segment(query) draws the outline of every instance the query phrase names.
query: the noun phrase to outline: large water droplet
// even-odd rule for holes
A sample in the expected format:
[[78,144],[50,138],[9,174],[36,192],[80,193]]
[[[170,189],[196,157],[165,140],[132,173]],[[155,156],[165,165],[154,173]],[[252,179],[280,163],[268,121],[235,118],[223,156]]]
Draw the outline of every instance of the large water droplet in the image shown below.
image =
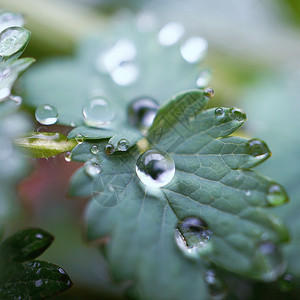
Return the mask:
[[96,97],[86,102],[84,106],[82,111],[86,125],[94,127],[101,127],[108,124],[113,120],[115,116],[115,112],[110,102],[101,97]]
[[24,48],[28,42],[30,37],[30,32],[25,29],[21,27],[9,27],[1,32],[0,37],[0,56],[5,57],[9,57],[18,52]]
[[125,139],[120,139],[122,140],[119,140],[117,148],[120,151],[127,151],[129,149],[130,145],[129,141]]
[[137,80],[139,73],[139,69],[136,63],[129,61],[125,61],[120,64],[117,68],[110,73],[111,77],[115,83],[121,86],[127,86],[133,83]]
[[246,120],[246,114],[240,109],[236,108],[232,108],[229,110],[229,114],[232,119],[240,122]]
[[267,145],[262,141],[258,139],[253,139],[248,141],[248,145],[250,148],[250,155],[251,155],[259,159],[260,160],[266,159],[266,158],[270,157],[271,153]]
[[210,294],[212,300],[221,300],[225,298],[227,294],[227,290],[225,282],[220,278],[214,270],[207,270],[205,277],[205,279],[208,285],[209,294]]
[[17,14],[9,12],[2,12],[0,15],[0,32],[1,32],[5,29],[11,27],[20,26],[20,27],[24,25],[24,21],[23,17],[19,14]]
[[293,275],[286,273],[278,280],[278,284],[279,288],[282,292],[288,292],[292,290],[296,287],[296,281]]
[[209,83],[211,79],[211,71],[209,70],[202,70],[198,75],[196,80],[196,84],[198,88],[205,88]]
[[184,26],[180,23],[176,22],[171,22],[167,24],[160,30],[160,31],[158,35],[158,40],[161,45],[165,46],[169,46],[173,45],[179,41],[179,40],[183,35],[185,31],[185,30]]
[[159,104],[154,100],[150,98],[146,97],[142,97],[135,100],[129,105],[128,110],[128,122],[133,126],[143,131],[147,130],[152,124],[158,110],[159,106]]
[[276,206],[281,205],[287,202],[288,202],[288,197],[283,187],[276,183],[274,183],[269,186],[267,194],[267,202],[272,206]]
[[87,175],[93,178],[100,174],[101,172],[101,167],[100,162],[94,159],[91,159],[87,161],[84,166],[84,169]]
[[47,104],[38,107],[35,112],[35,117],[38,122],[43,125],[51,125],[56,123],[58,119],[58,114],[57,110],[52,106]]
[[84,136],[81,134],[76,134],[75,137],[76,142],[80,145],[81,144],[84,142]]
[[90,149],[91,153],[95,155],[99,152],[99,147],[96,145],[92,145]]
[[182,57],[189,63],[196,63],[202,60],[206,54],[208,46],[208,44],[206,40],[200,37],[193,37],[184,42],[180,49]]
[[265,281],[273,281],[277,279],[285,271],[286,265],[282,254],[278,247],[272,242],[267,241],[261,243],[258,245],[255,258],[256,262],[256,268],[258,271],[258,276]]
[[173,178],[175,173],[175,165],[174,161],[171,156],[167,153],[156,150],[148,150],[139,157],[136,164],[136,173],[139,178],[145,185],[153,188],[160,187],[167,185]]
[[194,217],[188,217],[179,223],[175,232],[175,237],[178,247],[182,250],[184,254],[190,257],[197,257],[201,254],[204,254],[212,250],[212,241],[211,243],[212,235],[212,231],[208,229],[207,224],[202,220],[198,218]]

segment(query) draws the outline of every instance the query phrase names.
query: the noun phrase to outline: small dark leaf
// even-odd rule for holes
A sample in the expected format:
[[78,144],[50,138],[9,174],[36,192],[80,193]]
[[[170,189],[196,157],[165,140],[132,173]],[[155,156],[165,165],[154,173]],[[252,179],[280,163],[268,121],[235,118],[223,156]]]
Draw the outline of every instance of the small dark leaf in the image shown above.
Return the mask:
[[41,229],[36,228],[32,228],[18,232],[13,235],[5,240],[0,247],[0,263],[3,265],[12,262],[23,262],[37,257],[45,251],[49,246],[52,242],[54,238],[51,234]]
[[13,263],[1,270],[0,277],[0,299],[4,299],[8,300],[13,299],[42,299],[54,295],[71,287],[72,283],[69,277],[63,269],[53,264],[42,261],[31,261],[23,263]]

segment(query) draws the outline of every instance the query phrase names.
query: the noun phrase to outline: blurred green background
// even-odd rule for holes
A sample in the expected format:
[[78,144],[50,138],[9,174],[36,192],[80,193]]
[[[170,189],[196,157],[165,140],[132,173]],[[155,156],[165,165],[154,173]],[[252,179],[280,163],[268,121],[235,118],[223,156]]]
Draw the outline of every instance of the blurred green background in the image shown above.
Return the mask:
[[[120,0],[0,0],[0,8],[23,14],[26,21],[26,26],[33,34],[24,56],[36,57],[38,64],[50,57],[74,55],[77,44],[88,36],[104,33],[119,19],[148,17],[157,30],[170,21],[178,21],[183,23],[188,35],[199,35],[207,39],[209,44],[208,56],[202,65],[212,70],[212,79],[210,85],[215,89],[216,95],[211,105],[237,106],[245,110],[249,120],[243,127],[241,134],[265,139],[273,153],[273,157],[259,169],[263,172],[286,186],[291,198],[290,204],[274,211],[286,220],[292,231],[292,246],[288,246],[286,251],[292,257],[296,256],[297,244],[300,239],[300,225],[297,217],[300,211],[299,198],[300,186],[299,182],[300,164],[298,150],[299,141],[300,85],[300,2],[296,0],[229,0],[225,1],[211,0],[124,1]],[[82,238],[82,216],[86,199],[69,199],[66,195],[69,178],[79,165],[65,163],[63,156],[46,160],[32,161],[33,173],[20,183],[18,189],[22,210],[6,220],[6,234],[31,226],[38,226],[47,230],[57,237],[53,245],[41,258],[63,266],[74,282],[74,288],[54,299],[94,299],[121,298],[124,286],[118,286],[112,282],[104,260],[93,245],[88,245]],[[263,298],[273,293],[268,289],[259,287],[254,294],[249,289],[243,298]],[[300,263],[294,261],[289,263],[296,276],[300,276]],[[277,297],[287,297],[277,293]]]

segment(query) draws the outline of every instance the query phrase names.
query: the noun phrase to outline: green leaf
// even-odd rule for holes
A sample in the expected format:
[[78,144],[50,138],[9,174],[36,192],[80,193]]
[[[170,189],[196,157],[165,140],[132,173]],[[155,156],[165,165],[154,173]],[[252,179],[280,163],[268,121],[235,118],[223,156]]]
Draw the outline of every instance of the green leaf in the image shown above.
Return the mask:
[[30,262],[18,263],[13,263],[8,267],[1,270],[0,279],[0,298],[9,300],[12,299],[41,299],[52,296],[71,287],[72,283],[69,277],[63,269],[53,264],[42,261],[28,261]]
[[40,158],[45,158],[49,157],[54,156],[60,153],[69,151],[73,149],[77,144],[77,142],[73,140],[69,140],[63,135],[59,133],[38,133],[34,132],[29,135],[25,137],[15,139],[14,142],[18,147],[30,153],[33,157]]
[[[268,139],[273,151],[273,156],[271,160],[260,166],[260,170],[284,184],[291,199],[289,204],[279,209],[275,208],[274,213],[285,221],[291,233],[291,242],[284,249],[284,253],[288,261],[287,271],[296,276],[298,283],[300,279],[300,260],[299,256],[300,248],[300,221],[299,217],[300,205],[300,193],[299,178],[300,174],[299,151],[300,143],[298,138],[299,122],[299,89],[298,84],[300,75],[292,73],[285,73],[273,74],[270,76],[264,76],[258,83],[247,90],[243,100],[251,117],[249,121],[248,129],[255,134],[259,131],[262,136]],[[284,106],[282,100],[285,99]],[[259,110],[255,108],[259,106]],[[259,100],[256,96],[259,95]]]
[[[137,29],[136,25],[118,18],[118,24],[100,35],[89,40],[82,41],[75,58],[50,60],[33,68],[27,73],[24,81],[27,93],[24,101],[29,105],[35,108],[43,104],[48,103],[57,109],[59,116],[59,123],[65,125],[78,126],[70,133],[69,138],[73,138],[79,134],[88,139],[97,139],[109,137],[114,138],[110,141],[115,147],[120,137],[127,139],[131,147],[142,136],[137,130],[129,125],[127,121],[127,108],[132,101],[140,97],[149,97],[155,99],[158,103],[162,104],[170,97],[179,91],[191,88],[196,88],[196,78],[200,71],[198,64],[190,64],[185,61],[180,53],[179,43],[173,46],[165,47],[158,44],[158,31],[142,32]],[[136,49],[136,55],[134,62],[138,69],[139,74],[137,79],[130,84],[122,86],[116,83],[110,73],[103,70],[103,55],[107,54],[116,44],[124,42]],[[101,96],[108,100],[116,114],[115,119],[103,129],[95,129],[83,126],[84,122],[82,111],[84,105],[92,96]]]
[[[269,281],[277,278],[283,272],[284,262],[278,261],[280,271],[268,278],[269,264],[265,263],[261,269],[257,267],[261,261],[268,259],[260,253],[260,245],[265,239],[279,245],[289,240],[289,234],[281,221],[266,209],[271,205],[268,199],[269,188],[276,183],[249,169],[270,157],[270,152],[266,145],[258,140],[248,140],[230,135],[246,121],[246,115],[240,110],[232,108],[203,109],[208,99],[203,91],[195,90],[177,95],[159,111],[146,137],[146,143],[149,147],[168,152],[175,162],[176,172],[172,181],[159,189],[152,189],[140,182],[135,172],[136,162],[140,154],[138,147],[133,147],[125,153],[117,152],[108,157],[101,150],[95,155],[90,154],[90,148],[96,141],[86,141],[73,149],[71,159],[81,161],[92,159],[100,161],[102,171],[99,176],[89,178],[86,166],[78,171],[71,187],[73,195],[80,195],[82,189],[86,195],[89,190],[93,198],[86,212],[87,234],[90,240],[109,235],[110,240],[107,246],[107,258],[113,274],[116,280],[132,280],[141,297],[154,299],[181,299],[189,295],[193,299],[204,299],[208,297],[205,276],[206,270],[212,263],[228,271],[251,278]],[[181,253],[175,242],[175,230],[178,224],[188,217],[199,218],[206,223],[212,234],[210,251],[192,256],[187,252]],[[107,140],[97,142],[99,149],[104,147]],[[78,182],[82,184],[80,188],[76,186]],[[284,193],[284,201],[288,200]]]
[[30,260],[35,258],[42,254],[50,245],[54,238],[51,234],[41,229],[36,228],[32,228],[18,232],[8,238],[1,244],[0,249],[0,263],[5,264],[13,262],[22,262]]
[[5,231],[4,225],[0,224],[0,243],[4,235],[4,231]]

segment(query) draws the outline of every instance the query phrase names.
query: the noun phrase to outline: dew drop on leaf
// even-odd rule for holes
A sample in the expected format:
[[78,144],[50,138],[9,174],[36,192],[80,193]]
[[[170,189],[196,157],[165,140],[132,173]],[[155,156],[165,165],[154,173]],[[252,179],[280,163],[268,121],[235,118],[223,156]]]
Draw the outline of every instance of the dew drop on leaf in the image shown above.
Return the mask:
[[125,139],[120,139],[122,140],[119,140],[117,148],[120,151],[126,151],[128,150],[130,145],[129,141]]
[[198,75],[196,80],[196,84],[198,88],[205,88],[209,83],[211,79],[211,71],[209,70],[202,70]]
[[142,131],[144,131],[149,128],[152,124],[158,110],[159,106],[159,105],[154,99],[147,97],[143,97],[133,100],[128,108],[128,122],[133,126],[137,128]]
[[84,169],[87,175],[93,178],[94,177],[95,177],[101,173],[101,167],[100,162],[94,159],[89,159],[84,165]]
[[204,98],[205,96],[208,100],[209,99],[213,98],[215,93],[213,89],[211,88],[208,88],[204,89]]
[[248,145],[250,148],[250,154],[255,157],[261,160],[266,158],[270,156],[271,154],[270,150],[269,150],[267,145],[262,141],[258,139],[252,139],[248,141]]
[[167,24],[159,31],[158,38],[159,43],[163,46],[170,46],[176,44],[183,35],[185,31],[185,30],[184,26],[180,23],[176,22],[171,22]]
[[184,59],[189,63],[195,63],[199,62],[203,59],[206,54],[208,46],[208,44],[206,40],[200,37],[192,37],[183,43],[180,49],[181,54]]
[[225,283],[217,274],[214,270],[207,270],[206,274],[205,275],[205,279],[208,286],[209,293],[212,300],[221,300],[225,298],[227,294],[227,288]]
[[43,125],[51,125],[56,123],[58,119],[58,113],[55,107],[54,107],[50,105],[46,104],[38,107],[35,112],[35,117],[38,122]]
[[274,243],[269,241],[266,241],[259,244],[257,248],[255,257],[257,264],[257,268],[261,269],[259,270],[260,278],[266,281],[272,281],[276,280],[280,276],[281,276],[285,269],[286,265],[282,254],[280,250]]
[[108,124],[113,120],[115,116],[115,112],[110,102],[105,99],[101,97],[96,97],[86,102],[83,108],[82,112],[84,119],[85,124],[92,127],[101,127]]
[[154,188],[161,187],[166,185],[173,179],[175,172],[175,165],[174,161],[171,156],[167,153],[156,150],[148,150],[141,155],[138,159],[136,165],[136,173],[139,178],[144,185]]
[[272,206],[277,206],[285,203],[288,202],[288,197],[286,193],[282,187],[278,184],[274,183],[270,185],[267,194],[267,202]]
[[109,144],[108,143],[105,147],[104,151],[106,155],[112,155],[115,151],[115,149],[113,145]]
[[212,231],[208,229],[207,224],[202,220],[196,217],[189,217],[178,223],[175,233],[175,237],[176,243],[179,248],[183,253],[189,257],[197,257],[201,254],[204,254],[212,250]]
[[66,162],[70,162],[71,160],[71,152],[69,151],[65,153],[64,158]]
[[221,118],[219,117],[224,117],[225,113],[223,109],[224,108],[219,107],[215,109],[215,116]]
[[236,108],[232,108],[229,110],[229,114],[232,119],[238,121],[245,121],[246,119],[246,114],[240,109]]
[[9,27],[19,26],[23,26],[24,25],[24,21],[23,17],[19,14],[17,14],[9,12],[4,12],[0,13],[0,32]]
[[82,144],[84,141],[84,136],[80,134],[76,134],[75,139],[78,144]]
[[92,145],[90,149],[90,152],[95,155],[99,152],[99,147],[96,145]]

